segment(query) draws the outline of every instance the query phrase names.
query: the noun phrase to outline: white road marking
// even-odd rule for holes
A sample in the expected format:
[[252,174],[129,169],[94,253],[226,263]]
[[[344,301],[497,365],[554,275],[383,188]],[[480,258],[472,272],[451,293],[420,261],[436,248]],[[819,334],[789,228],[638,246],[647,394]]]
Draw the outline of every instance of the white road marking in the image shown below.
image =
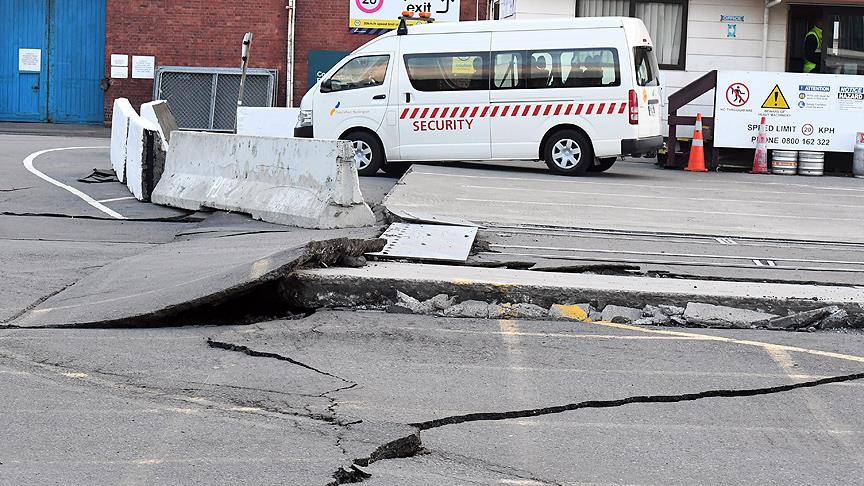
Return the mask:
[[61,188],[75,195],[91,206],[104,213],[116,219],[125,220],[126,217],[105,206],[88,195],[79,190],[58,181],[48,176],[34,167],[33,163],[35,159],[47,153],[70,150],[91,150],[106,149],[110,148],[98,146],[96,147],[69,147],[50,149],[39,151],[29,155],[24,159],[23,164],[27,170],[42,179],[51,184]]
[[802,219],[824,221],[851,222],[860,223],[860,219],[846,218],[830,218],[822,216],[815,216],[811,217],[798,215],[765,214],[722,211],[712,211],[692,210],[668,208],[653,208],[634,206],[601,205],[573,203],[508,200],[482,199],[472,198],[455,198],[456,201],[521,205],[560,206],[566,206],[586,208],[605,209],[616,209],[670,213],[680,213],[710,215],[733,216],[742,216],[764,218],[777,218],[801,220]]
[[128,197],[122,197],[107,199],[99,200],[96,202],[103,203],[114,202],[119,201],[136,199],[135,198],[134,196],[130,196]]
[[[644,194],[596,192],[588,191],[575,191],[555,190],[531,188],[523,188],[507,187],[506,191],[519,191],[535,193],[545,193],[571,195],[593,196],[619,198],[631,198],[661,200],[677,200],[681,198],[675,196],[660,196]],[[762,200],[748,200],[734,199],[726,197],[712,198],[688,197],[689,201],[731,203],[760,204],[778,204],[778,201]],[[849,208],[854,209],[860,209],[862,205],[844,205],[828,202],[822,203],[818,202],[796,201],[785,201],[781,204],[788,205],[814,207]],[[464,188],[501,191],[502,187],[467,185]]]
[[718,237],[717,236],[716,241],[722,245],[737,245],[738,243],[734,240],[731,238]]
[[[430,172],[414,169],[412,174],[443,177],[505,181],[533,182],[554,183],[561,186],[590,185],[619,186],[630,188],[635,187],[653,189],[665,189],[681,191],[682,187],[676,186],[649,184],[640,184],[601,182],[573,179],[563,179],[559,177],[511,177],[489,176]],[[735,181],[735,184],[743,184],[794,187],[803,187],[834,192],[833,196],[864,198],[864,195],[852,194],[843,194],[839,195],[834,191],[862,192],[864,189],[852,188],[828,187],[811,186],[795,184],[752,182]],[[727,184],[720,187],[710,187],[702,186],[693,188],[701,192],[708,191],[716,191],[726,193],[734,192],[752,194],[773,194],[788,195],[787,191],[768,191],[764,189],[754,190],[744,190],[731,187]],[[814,193],[796,192],[796,195],[805,196],[810,195],[824,197],[825,193]]]

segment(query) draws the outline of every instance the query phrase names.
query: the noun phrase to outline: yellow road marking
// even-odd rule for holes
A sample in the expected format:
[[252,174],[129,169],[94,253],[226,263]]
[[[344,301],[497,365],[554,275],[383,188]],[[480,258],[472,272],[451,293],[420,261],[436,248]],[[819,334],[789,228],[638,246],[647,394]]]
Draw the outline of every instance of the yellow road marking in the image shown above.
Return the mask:
[[85,373],[79,372],[66,372],[62,373],[62,375],[68,378],[77,379],[85,379],[89,377],[89,375]]
[[749,340],[743,340],[724,337],[677,331],[671,331],[645,328],[637,326],[600,321],[591,323],[601,326],[647,333],[671,336],[683,337],[736,344],[752,346],[768,349],[780,350],[792,352],[796,352],[851,361],[860,363],[864,363],[864,357],[797,347]]
[[590,322],[588,314],[580,307],[576,305],[561,305],[555,304],[551,308],[559,310],[562,316],[566,318],[586,322]]

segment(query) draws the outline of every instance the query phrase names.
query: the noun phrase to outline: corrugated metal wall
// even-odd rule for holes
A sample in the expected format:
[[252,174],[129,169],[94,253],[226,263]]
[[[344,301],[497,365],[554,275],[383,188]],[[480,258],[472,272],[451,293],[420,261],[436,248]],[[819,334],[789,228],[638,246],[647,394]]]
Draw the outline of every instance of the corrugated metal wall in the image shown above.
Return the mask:
[[[104,75],[105,23],[105,0],[0,0],[0,120],[15,121],[49,121],[63,123],[100,123],[103,119],[103,94],[99,84]],[[41,73],[19,72],[18,53],[21,48],[41,50],[42,60]]]

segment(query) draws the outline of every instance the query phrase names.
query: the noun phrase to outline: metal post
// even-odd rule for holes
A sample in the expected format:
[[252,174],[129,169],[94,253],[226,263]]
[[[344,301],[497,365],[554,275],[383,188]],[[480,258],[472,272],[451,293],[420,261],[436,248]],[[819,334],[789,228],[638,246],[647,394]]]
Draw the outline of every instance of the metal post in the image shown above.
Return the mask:
[[[244,36],[241,54],[241,77],[237,104],[238,108],[242,107],[243,103],[246,78],[246,73],[249,59],[250,51],[253,35],[251,32],[247,32]],[[236,132],[237,123],[235,116],[235,134]]]

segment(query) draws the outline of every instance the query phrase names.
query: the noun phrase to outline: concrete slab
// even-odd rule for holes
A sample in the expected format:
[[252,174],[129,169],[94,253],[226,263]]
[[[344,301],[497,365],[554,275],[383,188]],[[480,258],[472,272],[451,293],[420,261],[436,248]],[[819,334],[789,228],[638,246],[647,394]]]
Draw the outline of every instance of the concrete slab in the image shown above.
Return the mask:
[[305,231],[243,235],[185,241],[162,245],[151,250],[113,263],[87,276],[45,301],[9,324],[20,327],[65,327],[130,324],[147,317],[154,320],[149,324],[157,326],[159,319],[192,307],[217,302],[226,295],[238,294],[257,285],[283,276],[293,269],[309,241],[345,237],[365,238],[374,236],[372,229],[309,232]]
[[864,287],[848,287],[724,281],[696,280],[584,274],[570,274],[456,266],[378,262],[362,268],[335,268],[304,270],[296,274],[299,284],[295,298],[309,306],[328,305],[377,305],[394,302],[396,289],[422,300],[441,294],[456,295],[463,299],[474,299],[489,302],[530,302],[546,307],[563,303],[598,302],[600,307],[610,304],[641,308],[648,304],[662,304],[683,306],[690,302],[701,302],[747,308],[783,315],[791,311],[802,311],[833,304],[860,312],[864,296]]
[[776,238],[803,240],[864,242],[861,213],[864,208],[864,185],[857,179],[831,177],[809,178],[731,173],[712,173],[700,174],[661,170],[647,163],[619,162],[610,172],[589,177],[572,178],[555,176],[539,171],[486,170],[452,167],[414,166],[383,202],[389,211],[433,213],[443,217],[467,219],[476,223],[526,224],[603,229]]

